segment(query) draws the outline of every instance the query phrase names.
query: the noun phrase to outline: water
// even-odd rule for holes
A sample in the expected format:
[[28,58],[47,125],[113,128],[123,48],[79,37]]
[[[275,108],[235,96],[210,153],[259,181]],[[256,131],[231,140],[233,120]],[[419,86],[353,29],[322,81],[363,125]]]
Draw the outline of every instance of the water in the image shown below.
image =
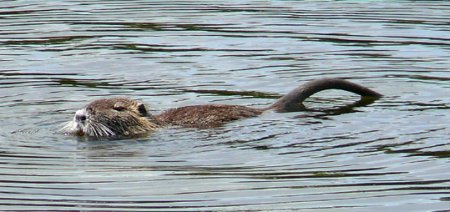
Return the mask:
[[[33,210],[172,211],[201,210],[212,211],[261,210],[362,211],[372,210],[403,211],[438,211],[450,209],[449,130],[450,47],[449,2],[438,1],[192,1],[4,1],[0,8],[0,210]],[[146,138],[92,141],[63,135],[55,131],[65,122],[72,118],[74,112],[92,100],[104,97],[127,96],[147,102],[154,114],[173,107],[195,104],[220,103],[265,107],[301,83],[324,76],[346,78],[374,89],[386,96],[368,105],[357,107],[344,107],[358,100],[356,96],[341,91],[327,91],[314,96],[306,104],[311,108],[320,110],[290,113],[266,113],[258,117],[234,122],[216,129],[203,130],[176,128],[161,129]]]

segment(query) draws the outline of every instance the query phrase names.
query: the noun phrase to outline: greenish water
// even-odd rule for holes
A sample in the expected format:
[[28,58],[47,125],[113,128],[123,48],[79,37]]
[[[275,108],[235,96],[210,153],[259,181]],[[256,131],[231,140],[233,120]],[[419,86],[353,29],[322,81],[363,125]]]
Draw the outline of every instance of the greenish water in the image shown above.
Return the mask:
[[[444,1],[133,1],[4,1],[0,8],[0,210],[141,211],[235,211],[243,210],[370,211],[444,211],[450,209],[450,129],[450,71],[450,4]],[[103,141],[89,141],[56,133],[63,123],[71,119],[75,111],[94,99],[117,96],[127,96],[147,102],[154,114],[173,107],[195,104],[218,103],[265,107],[301,83],[321,77],[342,77],[374,89],[386,96],[368,105],[356,107],[342,107],[358,100],[356,96],[341,91],[327,91],[314,96],[306,104],[315,111],[288,113],[266,113],[258,117],[234,122],[216,129],[205,130],[174,128],[161,129],[146,138]]]

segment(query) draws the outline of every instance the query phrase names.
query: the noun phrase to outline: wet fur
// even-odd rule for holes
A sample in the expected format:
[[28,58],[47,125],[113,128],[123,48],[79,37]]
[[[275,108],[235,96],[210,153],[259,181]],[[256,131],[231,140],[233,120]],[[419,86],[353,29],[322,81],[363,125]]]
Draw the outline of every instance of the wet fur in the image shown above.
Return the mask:
[[100,99],[92,102],[82,109],[86,112],[86,119],[82,123],[76,120],[75,118],[64,126],[62,130],[66,133],[81,136],[102,137],[125,136],[129,136],[147,133],[153,131],[159,127],[159,125],[151,121],[150,117],[144,105],[137,101],[126,98],[111,98],[109,99]]
[[63,129],[65,133],[81,136],[104,137],[119,136],[131,136],[151,132],[160,127],[168,125],[176,125],[185,127],[200,128],[211,128],[220,126],[228,122],[244,118],[257,116],[267,110],[274,110],[278,112],[300,111],[303,107],[302,103],[305,99],[318,92],[329,89],[337,89],[344,90],[358,94],[362,96],[381,97],[381,94],[363,86],[342,79],[332,78],[324,78],[311,81],[298,87],[279,99],[269,107],[260,109],[236,105],[220,105],[216,104],[198,105],[187,106],[178,108],[170,109],[158,115],[154,116],[150,114],[144,104],[138,101],[125,98],[114,98],[95,100],[76,113],[86,114],[86,118],[81,121],[76,115],[73,120],[67,123]]

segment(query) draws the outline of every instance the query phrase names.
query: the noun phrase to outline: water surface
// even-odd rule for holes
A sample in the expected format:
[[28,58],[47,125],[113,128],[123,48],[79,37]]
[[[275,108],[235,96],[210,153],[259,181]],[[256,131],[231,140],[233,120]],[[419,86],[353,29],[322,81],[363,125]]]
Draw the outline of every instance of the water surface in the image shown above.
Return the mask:
[[[217,1],[5,1],[0,7],[0,203],[2,210],[63,210],[172,211],[201,210],[212,211],[261,210],[365,211],[369,210],[438,211],[450,209],[449,139],[450,35],[450,5],[444,1]],[[342,91],[329,91],[321,93],[308,100],[307,105],[314,110],[294,113],[266,113],[259,117],[234,122],[216,129],[203,130],[176,128],[161,129],[146,138],[95,141],[63,135],[55,131],[65,122],[71,119],[75,111],[94,99],[125,95],[148,103],[153,113],[184,105],[214,103],[266,107],[299,84],[321,77],[342,77],[377,90],[386,96],[370,104],[347,106],[358,101],[358,97]]]

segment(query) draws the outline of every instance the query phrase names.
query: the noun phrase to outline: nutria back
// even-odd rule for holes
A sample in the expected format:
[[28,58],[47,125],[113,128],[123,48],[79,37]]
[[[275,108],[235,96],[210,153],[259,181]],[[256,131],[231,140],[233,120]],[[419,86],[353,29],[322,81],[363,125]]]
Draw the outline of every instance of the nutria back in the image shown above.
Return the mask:
[[252,117],[260,115],[263,111],[262,109],[257,109],[243,106],[235,105],[216,105],[212,104],[208,105],[195,105],[182,107],[178,108],[170,109],[154,117],[161,123],[181,126],[185,127],[202,128],[211,128],[220,126],[228,122],[244,118]]

